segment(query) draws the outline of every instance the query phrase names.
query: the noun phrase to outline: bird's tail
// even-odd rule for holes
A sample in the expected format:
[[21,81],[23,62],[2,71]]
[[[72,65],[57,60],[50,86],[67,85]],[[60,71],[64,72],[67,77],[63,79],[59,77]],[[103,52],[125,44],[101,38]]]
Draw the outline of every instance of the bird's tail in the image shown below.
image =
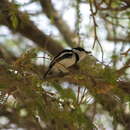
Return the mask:
[[48,77],[47,76],[50,71],[50,69],[48,69],[45,73],[43,77],[44,78]]

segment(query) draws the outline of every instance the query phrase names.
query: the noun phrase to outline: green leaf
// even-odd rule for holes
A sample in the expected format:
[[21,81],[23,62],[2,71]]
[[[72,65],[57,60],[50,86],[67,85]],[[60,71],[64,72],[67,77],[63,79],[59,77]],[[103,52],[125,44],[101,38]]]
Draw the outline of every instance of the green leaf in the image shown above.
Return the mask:
[[8,86],[4,84],[0,84],[0,90],[2,90],[8,88]]
[[80,128],[82,127],[83,128],[89,130],[93,130],[95,126],[94,126],[90,120],[91,119],[87,119],[89,118],[84,114],[86,113],[82,112],[80,107],[77,107],[73,112],[72,110],[71,115],[73,118],[74,122],[77,122],[78,123]]
[[54,83],[53,85],[56,90],[58,91],[62,98],[70,98],[74,100],[75,101],[76,100],[76,96],[74,92],[71,88],[61,88],[63,87],[58,84]]
[[18,20],[15,14],[13,14],[10,19],[12,23],[13,28],[16,29],[18,25]]
[[117,78],[115,70],[109,67],[106,67],[103,72],[102,75],[106,82],[114,84],[116,83],[116,80]]

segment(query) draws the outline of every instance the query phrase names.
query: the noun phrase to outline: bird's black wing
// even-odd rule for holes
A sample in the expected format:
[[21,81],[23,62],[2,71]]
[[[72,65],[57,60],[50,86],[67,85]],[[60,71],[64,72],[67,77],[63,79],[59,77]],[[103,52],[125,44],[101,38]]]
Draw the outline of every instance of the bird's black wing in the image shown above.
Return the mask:
[[74,52],[71,50],[66,49],[62,51],[58,54],[58,55],[54,57],[49,66],[50,69],[55,63],[56,63],[65,58],[68,58],[65,56],[68,56],[68,54],[72,54]]
[[54,64],[65,58],[71,57],[73,52],[71,51],[73,50],[64,49],[66,50],[61,51],[59,54],[54,57],[49,66],[48,69],[44,75],[44,78],[46,78],[46,77],[50,71]]
[[56,63],[65,59],[70,58],[72,57],[73,53],[68,53],[66,54],[65,54],[60,57],[56,59]]
[[75,64],[79,61],[79,55],[77,53],[73,52],[75,55],[76,59]]

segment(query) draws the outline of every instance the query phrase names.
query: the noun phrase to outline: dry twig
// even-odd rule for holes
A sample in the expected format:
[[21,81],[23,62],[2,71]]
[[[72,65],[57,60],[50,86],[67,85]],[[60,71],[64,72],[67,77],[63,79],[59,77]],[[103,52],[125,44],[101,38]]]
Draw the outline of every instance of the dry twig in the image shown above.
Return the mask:
[[99,45],[101,49],[102,55],[102,63],[103,61],[103,56],[104,54],[103,49],[100,42],[98,38],[97,31],[97,25],[96,21],[95,16],[97,12],[97,9],[94,13],[91,0],[89,0],[90,7],[91,15],[93,20],[94,26],[94,38],[93,49],[95,46],[96,42],[96,40]]

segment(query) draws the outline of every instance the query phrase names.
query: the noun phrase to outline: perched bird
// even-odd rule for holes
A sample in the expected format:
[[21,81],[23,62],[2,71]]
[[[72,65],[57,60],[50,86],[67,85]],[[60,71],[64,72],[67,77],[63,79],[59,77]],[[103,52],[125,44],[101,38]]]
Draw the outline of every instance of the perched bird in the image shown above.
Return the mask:
[[46,78],[46,77],[49,73],[50,72],[52,71],[57,73],[61,72],[65,73],[70,72],[66,69],[72,66],[77,63],[77,62],[79,59],[78,55],[74,52],[71,50],[66,49],[62,51],[58,54],[58,55],[54,57],[49,66],[48,69],[44,75],[44,78]]
[[78,48],[72,48],[72,50],[64,49],[66,50],[61,51],[58,55],[54,57],[49,66],[48,69],[44,75],[44,77],[45,79],[47,75],[52,71],[57,73],[62,72],[62,73],[66,73],[70,72],[68,70],[68,68],[76,64],[82,60],[90,53],[92,52],[89,52],[80,47],[76,47]]

